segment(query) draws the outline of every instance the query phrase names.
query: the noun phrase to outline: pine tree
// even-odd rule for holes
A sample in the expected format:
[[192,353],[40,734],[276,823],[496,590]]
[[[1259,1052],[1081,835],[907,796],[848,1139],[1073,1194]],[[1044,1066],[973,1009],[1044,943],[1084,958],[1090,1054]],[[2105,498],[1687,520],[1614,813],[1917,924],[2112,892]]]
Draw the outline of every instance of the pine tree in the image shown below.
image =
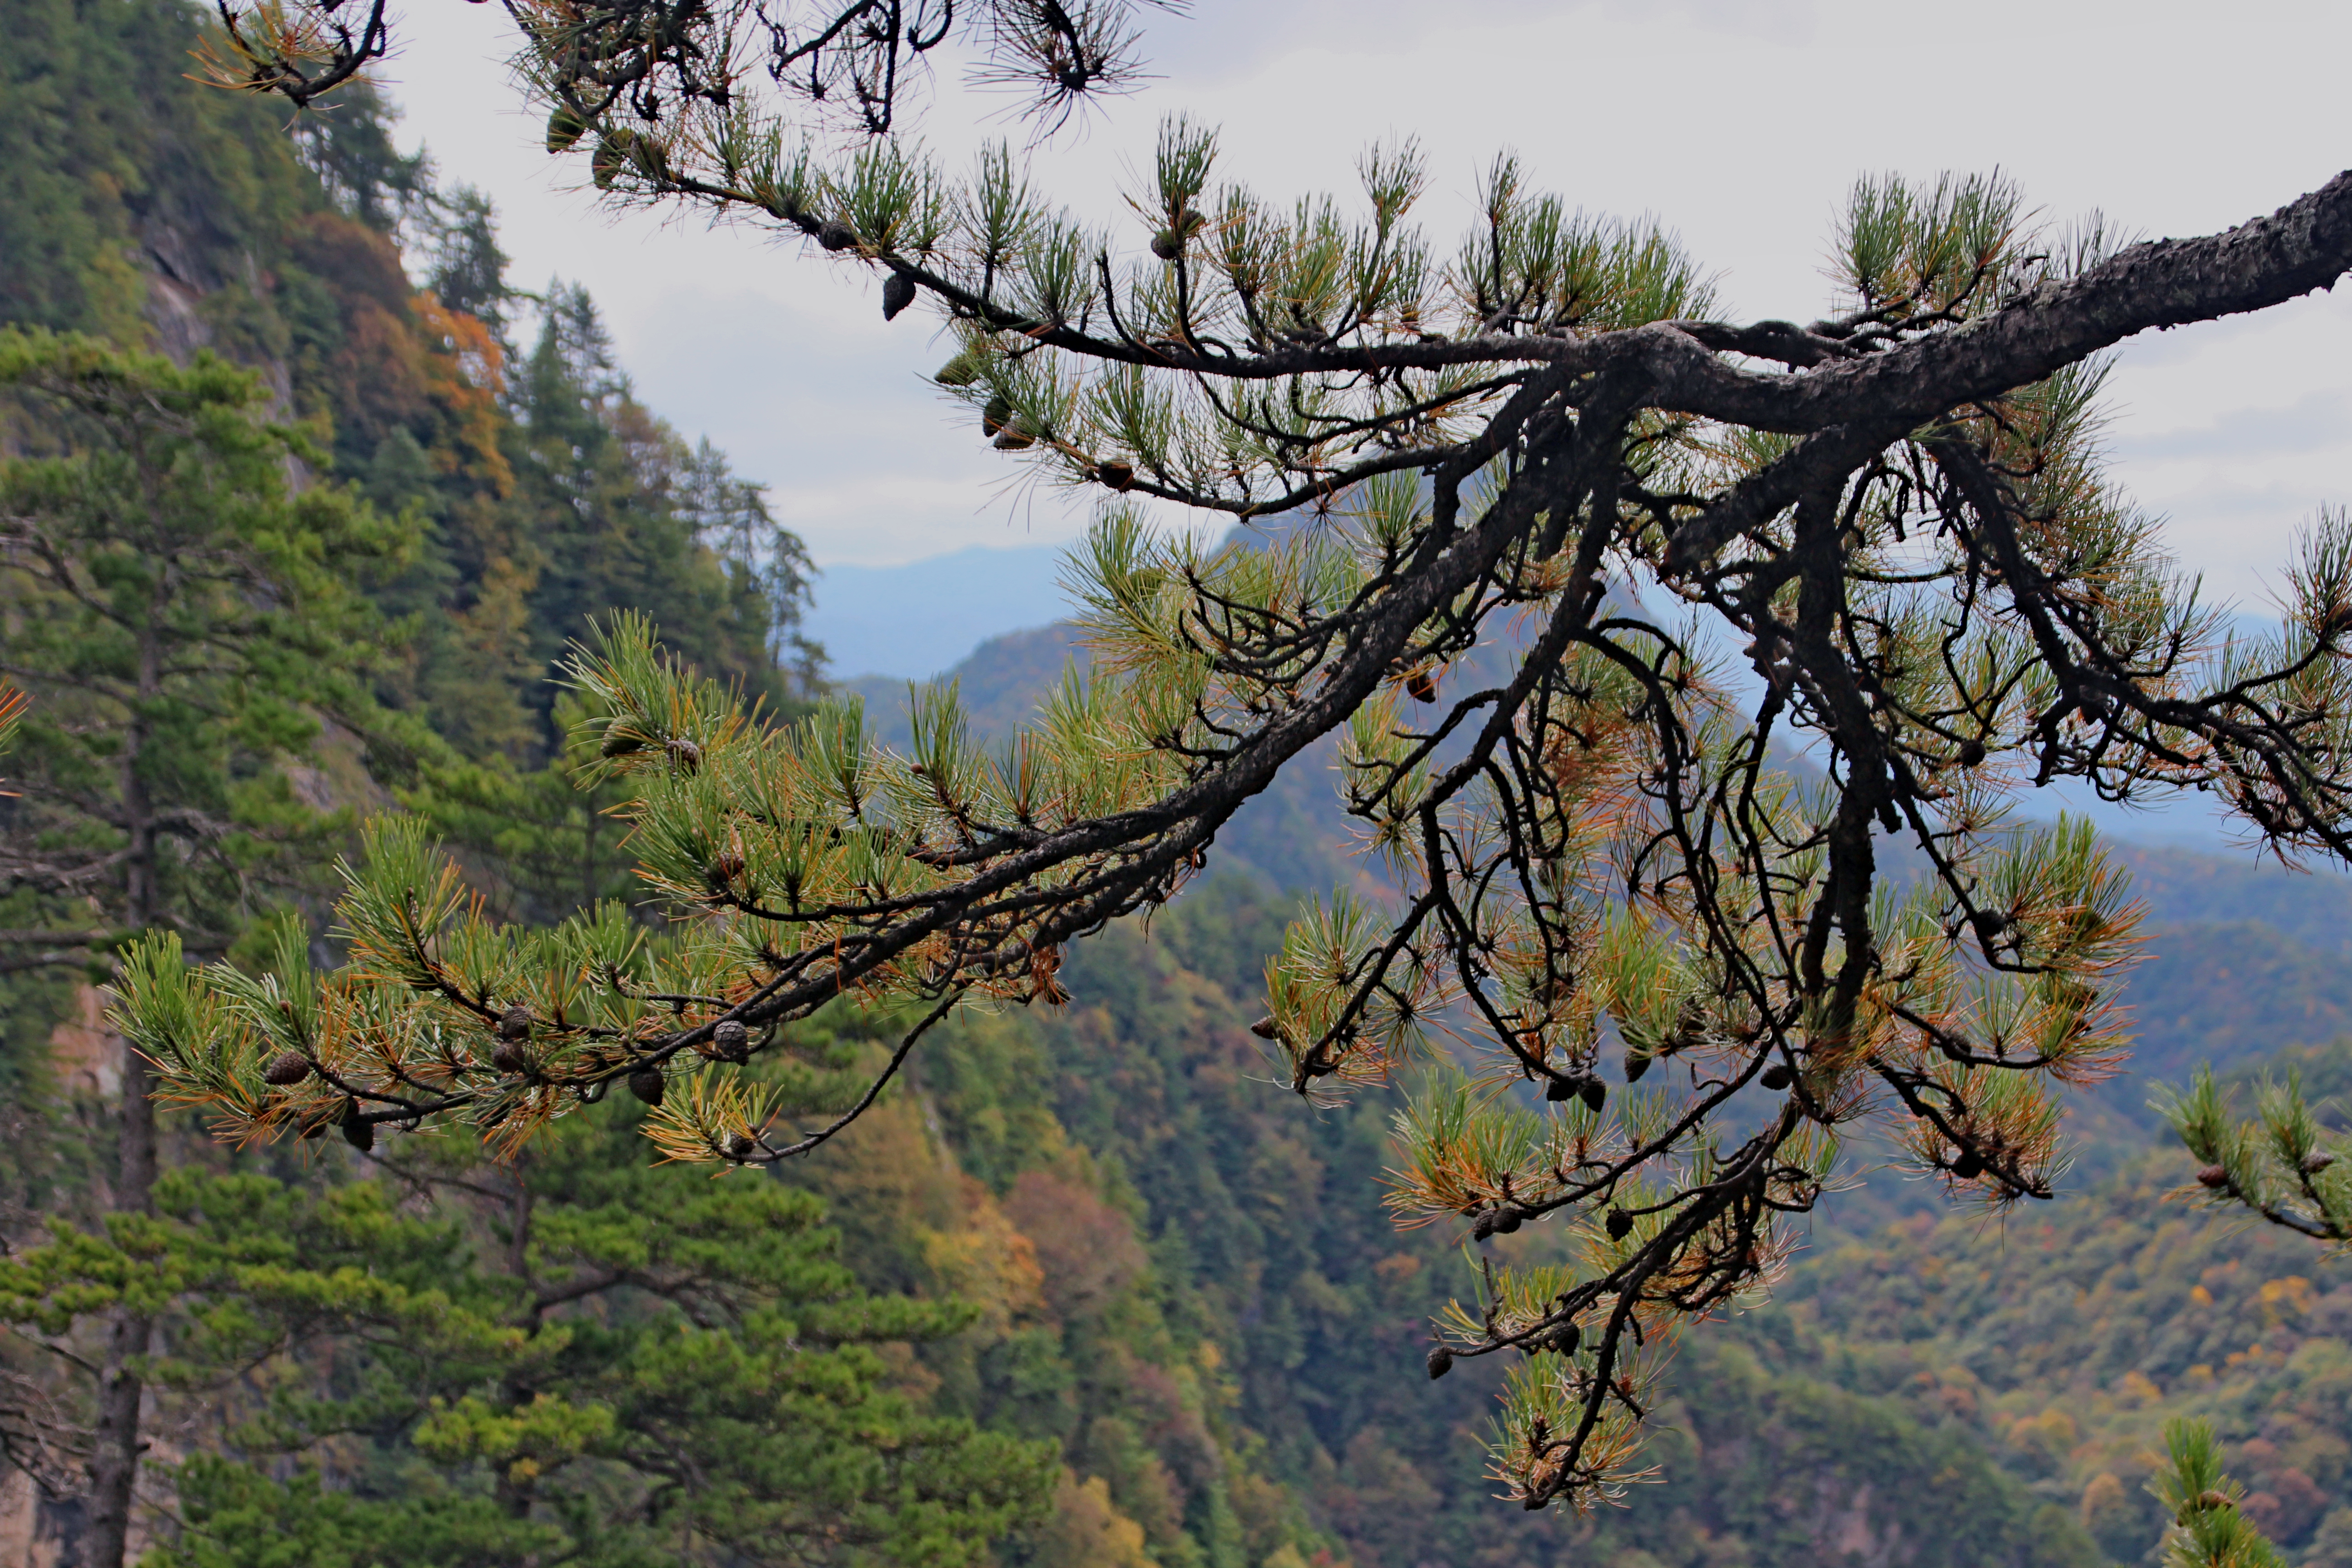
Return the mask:
[[476,1165],[415,1146],[373,1179],[331,1185],[176,1169],[158,1182],[152,1215],[117,1215],[95,1236],[55,1225],[51,1240],[0,1265],[0,1316],[69,1341],[90,1317],[124,1305],[159,1326],[151,1382],[167,1414],[198,1406],[214,1438],[171,1469],[180,1524],[143,1560],[168,1568],[342,1568],[569,1562],[588,1564],[886,1561],[945,1568],[986,1562],[990,1542],[1041,1518],[1057,1471],[1053,1447],[976,1432],[968,1422],[928,1416],[894,1387],[884,1347],[955,1333],[972,1315],[959,1303],[866,1296],[854,1288],[812,1194],[767,1180],[721,1182],[629,1158],[626,1115],[609,1103],[511,1165]]
[[[220,955],[274,896],[308,887],[323,829],[315,746],[321,712],[365,713],[362,671],[378,626],[352,579],[398,552],[388,527],[339,489],[289,489],[289,468],[318,455],[299,431],[269,421],[260,378],[204,353],[187,367],[77,339],[0,331],[0,386],[8,390],[9,457],[0,460],[0,609],[8,622],[4,669],[32,700],[9,764],[13,798],[0,827],[0,874],[47,917],[37,928],[0,932],[13,965],[110,968],[115,949],[139,933],[164,931],[194,951]],[[121,1560],[139,1460],[142,1372],[154,1322],[135,1300],[122,1301],[94,1362],[87,1500],[91,1563],[111,1568]],[[127,1043],[121,1058],[116,1170],[109,1200],[118,1216],[144,1215],[158,1172],[149,1058]]]
[[[1324,735],[1342,737],[1344,797],[1397,897],[1309,909],[1269,966],[1263,1036],[1297,1091],[1320,1098],[1402,1072],[1419,1080],[1390,1202],[1402,1225],[1457,1225],[1481,1244],[1542,1222],[1567,1233],[1542,1268],[1489,1250],[1476,1298],[1441,1313],[1432,1376],[1467,1357],[1516,1357],[1491,1465],[1518,1502],[1593,1507],[1632,1476],[1662,1356],[1681,1326],[1754,1295],[1832,1178],[1846,1128],[1878,1123],[1952,1190],[1997,1205],[2048,1195],[2062,1163],[2056,1091],[2111,1071],[2128,1038],[2109,1002],[2133,932],[2125,879],[2080,821],[2029,830],[2005,816],[2023,783],[2074,778],[2111,801],[2209,789],[2284,855],[2352,853],[2352,521],[2323,514],[2305,539],[2278,627],[2231,636],[2096,463],[2102,353],[2137,332],[2269,307],[2332,283],[2352,266],[2352,174],[2222,235],[2123,247],[2099,226],[2042,228],[2001,178],[1862,181],[1834,237],[1839,300],[1812,322],[1721,321],[1701,268],[1658,226],[1590,218],[1496,160],[1462,247],[1443,258],[1412,221],[1426,171],[1410,142],[1365,155],[1360,199],[1277,205],[1215,174],[1216,136],[1180,117],[1165,124],[1121,235],[1055,208],[1003,146],[958,179],[899,139],[826,140],[845,99],[856,131],[896,126],[917,11],[877,0],[772,30],[746,5],[620,0],[541,17],[527,42],[552,153],[581,159],[614,201],[760,223],[875,276],[887,317],[926,300],[958,344],[936,379],[1008,461],[1101,503],[1069,572],[1096,657],[1010,749],[974,746],[950,692],[925,700],[903,755],[870,745],[853,703],[785,731],[761,725],[629,625],[570,666],[588,708],[573,744],[624,778],[648,886],[690,921],[687,939],[642,974],[584,927],[550,937],[478,921],[415,836],[384,835],[344,900],[361,968],[323,983],[338,1027],[301,1037],[225,985],[154,963],[125,1016],[183,1095],[247,1136],[320,1115],[327,1089],[265,1100],[257,1065],[299,1044],[370,1125],[465,1121],[509,1141],[599,1087],[655,1071],[680,1079],[647,1130],[672,1158],[764,1164],[819,1148],[844,1121],[793,1130],[754,1074],[790,1022],[848,992],[925,1008],[860,1105],[959,1001],[1060,1002],[1063,945],[1176,893],[1235,812]],[[1128,59],[1128,9],[1003,4],[973,24],[1050,121]],[[266,8],[229,76],[310,100],[375,47],[359,22]],[[1265,548],[1211,547],[1148,528],[1150,500],[1268,523]],[[541,1032],[527,1071],[500,1062],[499,1028],[520,1015]],[[1896,884],[1883,864],[1896,837],[1923,870]],[[1784,746],[1822,760],[1819,777],[1791,774]]]

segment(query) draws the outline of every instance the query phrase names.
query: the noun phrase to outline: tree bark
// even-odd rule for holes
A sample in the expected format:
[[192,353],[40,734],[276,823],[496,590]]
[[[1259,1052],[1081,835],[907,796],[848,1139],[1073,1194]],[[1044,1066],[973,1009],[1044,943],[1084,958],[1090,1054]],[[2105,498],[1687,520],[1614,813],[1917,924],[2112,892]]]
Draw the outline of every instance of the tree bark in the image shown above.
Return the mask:
[[[114,1310],[98,1379],[98,1408],[89,1467],[89,1528],[79,1568],[121,1568],[125,1563],[141,1458],[145,1447],[141,1435],[144,1384],[141,1365],[152,1348],[154,1321],[127,1302]],[[126,729],[119,779],[129,843],[125,912],[133,930],[146,930],[156,922],[160,910],[155,823],[139,764],[150,732],[146,706],[161,694],[163,658],[161,626],[169,574],[160,580],[141,637],[137,700]],[[151,1213],[157,1169],[157,1142],[151,1075],[144,1057],[125,1039],[120,1084],[119,1165],[111,1207],[118,1214]]]
[[[139,1465],[144,1447],[141,1435],[144,1384],[140,1366],[150,1349],[154,1325],[152,1318],[127,1305],[115,1310],[98,1380],[98,1410],[89,1469],[90,1510],[82,1568],[121,1568],[125,1562]],[[149,1094],[151,1081],[145,1059],[125,1041],[121,1089],[120,1137],[121,1163],[113,1205],[117,1213],[142,1213],[150,1210],[156,1167],[155,1118]]]

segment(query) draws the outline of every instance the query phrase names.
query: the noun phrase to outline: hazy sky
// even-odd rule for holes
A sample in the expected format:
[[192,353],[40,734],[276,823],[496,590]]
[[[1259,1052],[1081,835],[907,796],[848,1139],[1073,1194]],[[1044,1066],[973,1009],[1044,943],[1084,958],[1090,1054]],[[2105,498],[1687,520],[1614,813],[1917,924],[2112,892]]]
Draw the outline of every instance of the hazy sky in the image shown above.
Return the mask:
[[[1187,16],[1150,20],[1155,81],[1036,156],[1044,187],[1099,222],[1150,155],[1160,116],[1182,109],[1223,128],[1222,172],[1278,197],[1325,188],[1354,191],[1353,159],[1367,142],[1404,132],[1421,137],[1434,177],[1419,216],[1444,254],[1468,222],[1475,175],[1498,148],[1516,148],[1535,182],[1594,212],[1657,215],[1716,272],[1730,316],[1810,318],[1830,303],[1820,267],[1843,195],[1860,173],[2003,169],[2053,218],[2095,208],[2136,236],[2200,234],[2268,210],[2326,181],[2347,163],[2340,70],[2352,47],[2352,6],[2334,3],[2124,4],[2112,0],[1978,0],[1965,7],[1850,0],[1590,0],[1584,4],[1201,0]],[[893,564],[971,546],[1054,543],[1084,525],[1081,510],[1007,484],[1015,469],[919,379],[943,357],[931,322],[914,312],[886,327],[868,276],[754,232],[600,212],[585,187],[585,156],[554,161],[537,149],[541,123],[509,85],[499,6],[410,0],[388,85],[446,176],[473,181],[498,202],[516,282],[532,289],[557,274],[593,289],[644,400],[690,436],[709,434],[772,493],[821,563]],[[2177,552],[2224,595],[2260,604],[2294,531],[2319,505],[2352,501],[2352,288],[2264,314],[2132,342],[2113,382],[2115,468],[2147,507],[2168,517]],[[958,167],[981,138],[1021,132],[944,72],[926,135]]]

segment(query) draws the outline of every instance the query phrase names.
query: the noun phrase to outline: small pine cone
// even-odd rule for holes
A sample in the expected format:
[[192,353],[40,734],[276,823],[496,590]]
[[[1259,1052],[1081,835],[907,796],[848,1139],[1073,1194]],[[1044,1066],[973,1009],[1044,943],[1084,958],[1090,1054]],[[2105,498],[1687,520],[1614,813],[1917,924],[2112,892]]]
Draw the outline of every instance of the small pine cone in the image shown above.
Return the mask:
[[265,1081],[274,1086],[288,1087],[300,1083],[311,1075],[311,1064],[299,1053],[289,1050],[281,1053],[271,1059],[263,1069],[262,1076]]
[[1793,1074],[1785,1063],[1775,1062],[1765,1068],[1759,1078],[1760,1084],[1769,1090],[1777,1092],[1788,1089],[1793,1080]]
[[518,1075],[527,1072],[531,1065],[531,1056],[523,1042],[501,1039],[493,1048],[490,1054],[490,1064],[502,1074]]
[[2225,1166],[2216,1163],[2204,1166],[2198,1171],[2196,1178],[2200,1184],[2210,1189],[2224,1189],[2230,1184],[2230,1175]]
[[1981,764],[1987,759],[1987,748],[1981,740],[1972,738],[1963,742],[1959,747],[1957,755],[1960,765],[1972,768]]
[[1622,1240],[1629,1234],[1633,1226],[1633,1216],[1622,1208],[1612,1208],[1606,1214],[1605,1227],[1612,1240]]
[[1559,1326],[1554,1332],[1549,1341],[1549,1349],[1563,1356],[1572,1355],[1579,1347],[1580,1341],[1580,1329],[1575,1321],[1571,1321]]
[[849,224],[835,218],[823,225],[817,236],[819,245],[827,251],[837,252],[850,247],[857,243],[857,233]]
[[960,353],[941,366],[932,377],[935,384],[943,387],[954,388],[968,385],[979,378],[981,366],[975,357],[968,353]]
[[634,753],[643,749],[645,742],[642,736],[623,728],[617,722],[607,726],[599,748],[600,754],[608,759]]
[[730,1136],[727,1142],[727,1152],[730,1157],[737,1161],[748,1161],[758,1152],[759,1146],[756,1139],[745,1132],[739,1132]]
[[1980,1154],[1972,1149],[1964,1149],[1951,1163],[1950,1169],[1954,1176],[1962,1180],[1972,1180],[1982,1174],[1984,1168],[1984,1162]]
[[1545,1098],[1548,1102],[1561,1102],[1576,1097],[1579,1092],[1580,1085],[1577,1079],[1564,1077],[1554,1077],[1547,1081],[1545,1088]]
[[1479,1214],[1473,1226],[1473,1240],[1484,1241],[1492,1236],[1496,1228],[1497,1215],[1490,1212]]
[[592,178],[599,190],[610,190],[620,173],[626,167],[635,140],[635,133],[624,129],[608,134],[600,139],[592,158]]
[[1648,1071],[1654,1058],[1648,1053],[1629,1047],[1624,1056],[1623,1064],[1624,1076],[1628,1084],[1637,1082]]
[[1445,1376],[1452,1367],[1454,1359],[1449,1348],[1441,1344],[1432,1348],[1427,1354],[1426,1364],[1429,1378],[1433,1381]]
[[372,1151],[374,1142],[374,1127],[363,1118],[356,1100],[348,1101],[341,1123],[341,1129],[347,1143],[363,1154]]
[[581,140],[586,130],[586,123],[568,104],[558,104],[550,115],[546,129],[544,145],[550,154],[559,154],[569,152]]
[[656,1107],[662,1104],[666,1090],[666,1077],[658,1068],[649,1067],[639,1068],[628,1075],[626,1081],[630,1092],[648,1106]]
[[1581,1082],[1580,1092],[1584,1103],[1590,1111],[1597,1114],[1602,1110],[1606,1103],[1607,1092],[1606,1085],[1599,1078],[1588,1077]]
[[1414,700],[1423,703],[1433,703],[1438,698],[1438,684],[1433,671],[1424,668],[1413,671],[1406,679],[1405,690]]
[[982,415],[982,426],[984,435],[993,437],[1005,430],[1012,417],[1012,409],[1008,400],[1001,395],[992,396],[984,406]]
[[716,1024],[711,1039],[715,1053],[725,1061],[740,1063],[747,1060],[750,1054],[747,1027],[740,1020],[727,1019]]
[[1136,473],[1133,464],[1123,458],[1114,458],[1106,459],[1097,465],[1095,477],[1099,483],[1115,491],[1123,492],[1129,490],[1135,481]]
[[1523,1217],[1517,1210],[1505,1209],[1497,1212],[1492,1226],[1494,1233],[1505,1235],[1516,1233],[1523,1225]]
[[306,1122],[299,1130],[299,1136],[302,1141],[313,1141],[322,1137],[331,1122],[328,1118],[319,1117]]
[[527,1006],[518,1005],[507,1010],[498,1023],[496,1032],[501,1040],[516,1041],[527,1038],[530,1033],[533,1016]]
[[2327,1151],[2315,1151],[2305,1156],[2299,1163],[2299,1168],[2305,1175],[2316,1175],[2330,1168],[2335,1162],[2336,1156]]
[[744,857],[736,851],[726,850],[714,857],[703,868],[706,880],[713,889],[724,889],[743,875],[746,866]]
[[688,739],[677,739],[666,742],[666,749],[675,763],[685,772],[690,773],[698,772],[702,757],[702,750],[698,743]]
[[2200,1494],[2193,1505],[2200,1510],[2235,1509],[2236,1501],[2217,1489],[2207,1489]]
[[1175,229],[1163,228],[1155,232],[1149,242],[1150,249],[1154,255],[1164,261],[1173,261],[1181,254],[1184,245],[1184,237]]
[[886,321],[893,320],[915,300],[918,287],[910,277],[903,273],[894,273],[885,281],[882,291],[882,306]]
[[1009,425],[995,436],[992,442],[993,448],[1003,451],[1016,451],[1024,450],[1037,444],[1035,437],[1016,425]]
[[1262,1039],[1274,1040],[1279,1037],[1279,1027],[1275,1017],[1269,1015],[1260,1018],[1250,1026],[1250,1033]]

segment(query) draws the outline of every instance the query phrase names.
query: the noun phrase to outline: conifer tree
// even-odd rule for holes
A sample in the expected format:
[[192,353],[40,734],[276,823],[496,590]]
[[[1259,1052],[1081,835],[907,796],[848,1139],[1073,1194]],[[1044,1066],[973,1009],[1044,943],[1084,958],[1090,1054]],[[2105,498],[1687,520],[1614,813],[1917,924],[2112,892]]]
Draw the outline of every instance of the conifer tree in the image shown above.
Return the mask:
[[[2062,1163],[2056,1091],[2110,1071],[2128,1040],[2109,999],[2132,947],[2126,882],[2081,822],[2012,822],[2021,786],[2071,778],[2110,801],[2209,790],[2285,856],[2352,852],[2352,522],[2322,515],[2289,567],[2286,615],[2266,633],[2233,632],[2164,552],[2160,530],[2099,473],[2101,354],[2135,333],[2269,307],[2331,284],[2352,265],[2352,174],[2218,236],[2125,245],[2098,226],[2042,227],[2004,179],[1863,180],[1835,233],[1838,299],[1811,321],[1721,320],[1700,266],[1657,225],[1591,218],[1496,159],[1450,257],[1414,224],[1426,171],[1410,142],[1366,153],[1360,196],[1279,205],[1218,174],[1215,134],[1171,119],[1116,232],[1055,207],[1003,146],[956,176],[901,136],[903,88],[947,13],[871,0],[788,16],[698,0],[512,1],[553,153],[581,160],[613,201],[760,223],[875,278],[886,318],[925,301],[958,342],[936,379],[1009,462],[1101,504],[1069,574],[1097,658],[1003,751],[976,747],[949,692],[922,702],[905,753],[871,745],[852,703],[786,730],[760,725],[630,624],[573,660],[580,753],[634,785],[635,845],[688,935],[647,970],[589,925],[542,934],[483,922],[416,837],[382,837],[342,905],[359,962],[299,1020],[153,955],[124,1011],[178,1096],[251,1137],[335,1114],[369,1127],[463,1123],[507,1142],[624,1079],[664,1091],[647,1131],[672,1158],[764,1164],[817,1149],[847,1120],[796,1127],[746,1064],[789,1048],[784,1025],[848,992],[923,1009],[851,1117],[960,1000],[1059,1001],[1062,944],[1168,899],[1207,860],[1223,825],[1321,736],[1341,736],[1345,802],[1397,896],[1309,909],[1269,965],[1263,1036],[1297,1091],[1321,1098],[1402,1072],[1417,1080],[1390,1200],[1401,1224],[1461,1226],[1480,1244],[1542,1222],[1567,1233],[1542,1268],[1489,1250],[1475,1297],[1441,1312],[1430,1375],[1467,1356],[1514,1359],[1492,1474],[1526,1508],[1600,1503],[1632,1476],[1660,1360],[1680,1327],[1757,1292],[1832,1176],[1847,1128],[1879,1123],[1954,1192],[1997,1205],[2048,1195]],[[998,3],[977,14],[993,69],[1026,76],[1049,122],[1129,58],[1127,9]],[[382,18],[276,5],[242,11],[226,79],[308,100],[365,61]],[[1168,540],[1147,525],[1151,501],[1285,525],[1259,550]],[[259,1066],[291,1051],[314,1070],[294,1093],[267,1089]],[[1897,886],[1883,864],[1896,838],[1922,868]],[[1784,746],[1820,759],[1821,777],[1792,776]],[[845,98],[860,140],[826,137]]]
[[168,1568],[399,1568],[529,1563],[803,1564],[866,1558],[940,1568],[985,1562],[990,1542],[1042,1516],[1058,1468],[1053,1447],[975,1431],[968,1422],[928,1416],[892,1388],[880,1346],[952,1334],[972,1316],[960,1303],[866,1296],[854,1288],[812,1194],[769,1180],[712,1183],[688,1170],[646,1168],[619,1107],[608,1104],[510,1164],[481,1164],[478,1151],[412,1148],[369,1180],[328,1185],[176,1169],[158,1181],[152,1214],[117,1215],[96,1235],[55,1224],[51,1239],[0,1265],[0,1317],[70,1340],[80,1323],[125,1304],[160,1326],[151,1383],[168,1415],[200,1406],[217,1435],[172,1468],[176,1521],[144,1561]]
[[[269,420],[260,378],[204,353],[187,367],[76,338],[0,331],[0,385],[10,395],[0,477],[0,608],[8,627],[0,669],[32,700],[7,767],[13,797],[0,824],[0,874],[49,917],[39,928],[0,931],[0,962],[17,967],[71,965],[107,974],[118,947],[143,932],[166,931],[190,950],[220,955],[274,895],[310,884],[327,826],[315,770],[305,799],[287,764],[310,761],[321,711],[365,712],[359,676],[373,645],[377,622],[352,581],[399,551],[388,526],[338,489],[290,489],[289,469],[317,456],[299,432]],[[121,1561],[139,1461],[142,1391],[153,1321],[135,1300],[118,1303],[89,1369],[86,1562],[109,1568]],[[125,1217],[146,1214],[158,1171],[149,1059],[127,1043],[121,1056],[111,1210]]]

